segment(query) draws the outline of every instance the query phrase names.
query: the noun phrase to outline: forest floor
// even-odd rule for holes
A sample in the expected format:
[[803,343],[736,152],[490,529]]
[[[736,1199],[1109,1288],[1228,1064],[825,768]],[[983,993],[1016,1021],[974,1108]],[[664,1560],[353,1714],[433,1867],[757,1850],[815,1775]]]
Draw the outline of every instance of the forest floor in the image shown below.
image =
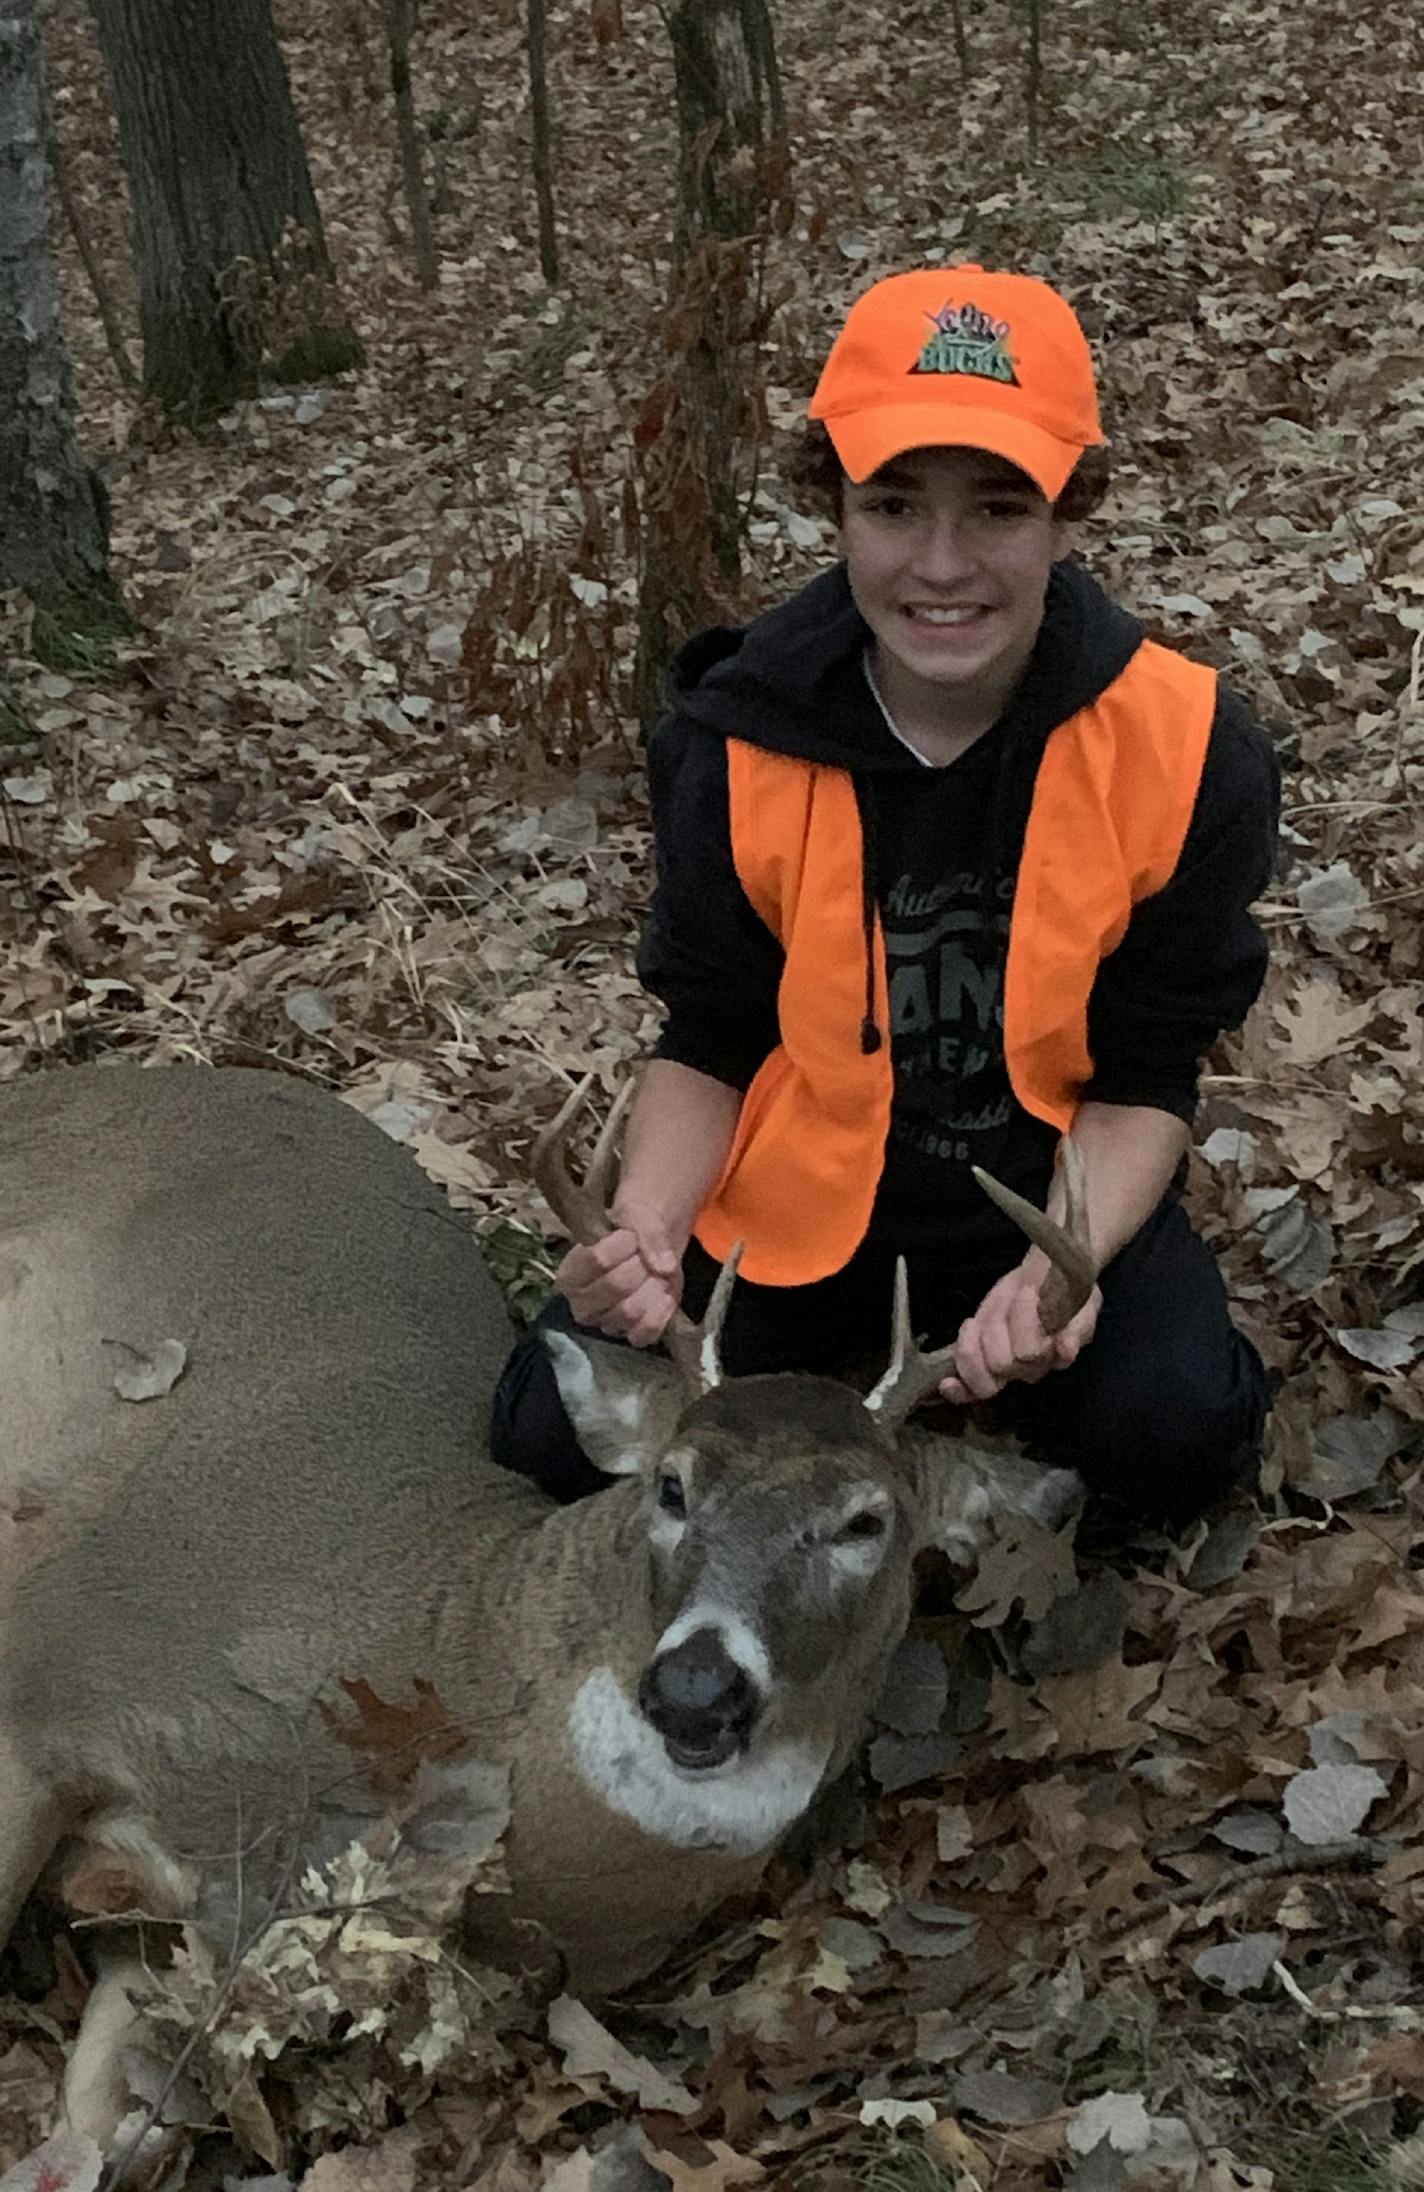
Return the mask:
[[[1146,628],[1219,667],[1277,735],[1287,777],[1282,872],[1261,912],[1273,952],[1264,998],[1207,1076],[1191,1193],[1244,1322],[1280,1379],[1263,1493],[1189,1536],[1092,1552],[1026,1538],[910,1641],[884,1709],[859,1847],[792,1869],[651,1988],[578,2029],[537,2017],[481,2037],[414,2018],[415,1958],[386,1977],[406,2023],[322,2051],[295,2010],[277,2036],[249,2004],[235,2044],[270,2060],[229,2111],[247,2146],[208,2160],[205,2183],[264,2167],[323,2192],[479,2184],[495,2192],[708,2192],[766,2182],[1093,2192],[1368,2192],[1424,2184],[1423,1592],[1424,1082],[1418,973],[1424,885],[1424,190],[1418,158],[1424,31],[1410,0],[1056,5],[1048,14],[1037,160],[1027,154],[1021,16],[1000,0],[969,8],[972,83],[960,85],[942,9],[914,0],[884,18],[828,0],[785,0],[780,13],[795,212],[766,253],[773,328],[760,361],[770,428],[795,424],[831,328],[868,277],[927,259],[1016,264],[1050,275],[1078,304],[1101,362],[1115,485],[1083,553]],[[670,71],[657,9],[552,12],[564,286],[546,291],[534,248],[521,29],[510,2],[437,10],[420,36],[418,99],[446,167],[439,292],[418,291],[405,247],[379,10],[371,0],[278,7],[329,237],[369,363],[335,386],[270,392],[196,434],[166,434],[122,392],[68,238],[59,240],[86,441],[110,477],[116,569],[141,630],[92,681],[35,663],[20,603],[0,604],[0,645],[34,735],[0,755],[0,1078],[100,1055],[265,1064],[333,1087],[399,1137],[480,1226],[501,1276],[524,1298],[548,1275],[525,1160],[531,1134],[581,1074],[610,1093],[655,1026],[630,964],[650,854],[629,690],[636,582],[630,423],[659,370],[674,150]],[[121,176],[102,82],[78,0],[57,0],[48,26],[58,126],[84,216],[136,344]],[[0,2171],[43,2136],[83,1981],[65,1953],[55,1976],[0,2005]],[[825,524],[791,502],[770,440],[747,479],[747,610],[783,595],[834,552]]]

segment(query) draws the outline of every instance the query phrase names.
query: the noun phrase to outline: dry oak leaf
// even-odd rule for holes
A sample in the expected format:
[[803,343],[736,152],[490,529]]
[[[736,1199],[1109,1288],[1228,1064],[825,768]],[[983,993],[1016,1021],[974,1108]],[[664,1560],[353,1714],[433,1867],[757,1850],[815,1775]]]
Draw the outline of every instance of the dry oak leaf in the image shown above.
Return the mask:
[[898,2131],[908,2124],[927,2129],[936,2121],[934,2106],[929,2101],[888,2098],[876,2098],[863,2101],[860,2106],[858,2122],[867,2127],[882,2127],[891,2131]]
[[1373,2077],[1401,2089],[1417,2100],[1424,2101],[1424,2037],[1417,2033],[1399,2033],[1380,2041],[1364,2058],[1360,2068]]
[[1276,1000],[1272,1014],[1285,1039],[1279,1055],[1285,1064],[1310,1068],[1338,1055],[1371,1022],[1381,1007],[1374,995],[1361,1002],[1349,1002],[1332,982],[1311,978],[1291,993]]
[[765,2167],[754,2158],[739,2155],[722,2140],[706,2139],[699,2142],[708,2159],[699,2162],[687,2159],[665,2146],[650,2146],[650,2159],[657,2170],[670,2179],[674,2192],[726,2192],[726,2187],[754,2183],[766,2175]]
[[1327,1765],[1298,1772],[1287,1785],[1282,1798],[1288,1824],[1297,1840],[1313,1848],[1351,1839],[1357,1831],[1374,1802],[1387,1793],[1388,1782],[1371,1767],[1356,1765]]
[[342,1720],[339,1709],[319,1700],[323,1718],[334,1737],[350,1749],[370,1757],[367,1779],[374,1790],[385,1793],[403,1786],[413,1779],[423,1762],[452,1759],[467,1747],[469,1736],[450,1718],[433,1685],[417,1676],[413,1682],[417,1701],[412,1705],[394,1704],[382,1699],[365,1680],[342,1678],[340,1684],[356,1709],[355,1720]]
[[1082,2103],[1067,2130],[1067,2144],[1074,2154],[1087,2155],[1105,2141],[1116,2154],[1141,2153],[1151,2142],[1152,2128],[1143,2097],[1140,2093],[1106,2091]]
[[572,2078],[598,2080],[636,2099],[642,2108],[682,2115],[695,2113],[698,2104],[688,2089],[645,2058],[635,2055],[612,2035],[582,2003],[564,1994],[551,2003],[548,2015],[549,2038],[563,2052],[565,2072]]
[[960,2074],[951,2082],[955,2106],[997,2127],[1017,2127],[1044,2121],[1055,2115],[1063,2107],[1061,2088],[1045,2080],[992,2069]]
[[413,2192],[416,2178],[416,2157],[420,2148],[430,2143],[430,2134],[422,2128],[406,2124],[372,2144],[347,2147],[319,2157],[301,2179],[300,2192]]
[[894,1654],[872,1717],[902,1737],[920,1737],[937,1731],[948,1697],[948,1670],[944,1656],[931,1638],[912,1633],[903,1638]]
[[990,2162],[983,2148],[967,2133],[956,2119],[942,2116],[925,2133],[923,2143],[940,2163],[954,2173],[951,2181],[958,2183],[966,2177],[974,2182],[988,2182],[990,2175]]
[[137,1403],[166,1396],[184,1373],[188,1359],[186,1345],[175,1339],[166,1339],[158,1342],[149,1354],[122,1340],[108,1340],[104,1344],[122,1348],[128,1360],[113,1376],[113,1388],[120,1398]]
[[1141,1742],[1149,1730],[1131,1715],[1158,1693],[1164,1669],[1160,1662],[1128,1667],[1120,1658],[1068,1675],[1040,1677],[1034,1689],[1035,1699],[1049,1711],[1057,1731],[1057,1756],[1070,1757],[1122,1749]]
[[1017,1601],[1030,1621],[1040,1622],[1057,1599],[1077,1589],[1077,1573],[1073,1553],[1074,1521],[1055,1534],[1029,1516],[1008,1518],[995,1538],[982,1552],[972,1579],[956,1594],[955,1606],[973,1616],[975,1627],[998,1627],[1008,1620]]
[[1351,1652],[1371,1649],[1383,1643],[1388,1643],[1424,1626],[1424,1593],[1388,1584],[1381,1588],[1368,1606],[1351,1639]]
[[1285,1948],[1285,1935],[1278,1933],[1255,1933],[1203,1951],[1193,1961],[1191,1968],[1198,1978],[1216,1985],[1232,1996],[1261,1987]]

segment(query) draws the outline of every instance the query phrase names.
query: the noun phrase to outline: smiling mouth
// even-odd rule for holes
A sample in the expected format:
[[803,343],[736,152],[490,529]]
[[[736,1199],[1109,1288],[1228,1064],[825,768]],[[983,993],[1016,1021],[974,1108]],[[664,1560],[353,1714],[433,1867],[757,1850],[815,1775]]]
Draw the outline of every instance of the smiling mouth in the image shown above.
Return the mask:
[[982,604],[971,608],[936,610],[907,604],[904,613],[909,620],[926,629],[947,632],[972,628],[991,613]]

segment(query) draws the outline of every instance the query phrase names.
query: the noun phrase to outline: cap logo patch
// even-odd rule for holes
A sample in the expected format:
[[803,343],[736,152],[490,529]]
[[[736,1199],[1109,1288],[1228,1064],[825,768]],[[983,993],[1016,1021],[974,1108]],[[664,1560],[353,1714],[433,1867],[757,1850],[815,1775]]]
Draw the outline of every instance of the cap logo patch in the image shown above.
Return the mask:
[[948,302],[935,314],[927,314],[932,329],[911,372],[916,374],[971,375],[1014,386],[1019,386],[1008,344],[1010,329],[1008,321],[993,319],[971,303],[955,306]]

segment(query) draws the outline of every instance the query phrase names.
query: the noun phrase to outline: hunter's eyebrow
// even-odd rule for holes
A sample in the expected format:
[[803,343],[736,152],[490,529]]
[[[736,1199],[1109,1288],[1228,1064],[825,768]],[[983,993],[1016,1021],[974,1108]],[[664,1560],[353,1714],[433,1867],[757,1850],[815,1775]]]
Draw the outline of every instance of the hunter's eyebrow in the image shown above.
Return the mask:
[[900,468],[891,464],[880,468],[861,484],[863,489],[885,488],[911,488],[921,485],[920,476],[911,470]]
[[[882,467],[859,485],[862,492],[889,489],[897,491],[910,491],[922,488],[925,484],[923,476],[914,470],[897,466],[892,463]],[[1009,472],[993,471],[975,475],[970,484],[974,491],[1031,496],[1034,491],[1031,483]]]

